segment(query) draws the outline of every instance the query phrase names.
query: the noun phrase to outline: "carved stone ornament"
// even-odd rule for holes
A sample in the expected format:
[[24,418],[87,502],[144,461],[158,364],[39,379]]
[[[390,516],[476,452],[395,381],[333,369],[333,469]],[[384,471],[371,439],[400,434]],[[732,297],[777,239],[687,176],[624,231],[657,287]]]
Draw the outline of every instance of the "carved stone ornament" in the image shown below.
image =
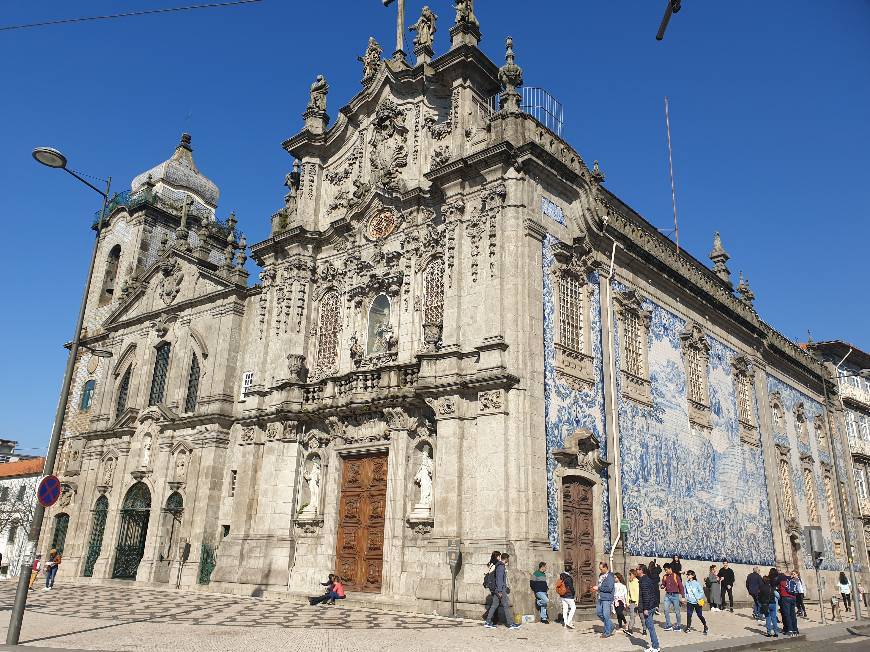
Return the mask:
[[266,440],[272,442],[281,439],[283,435],[284,431],[284,424],[281,422],[269,422],[266,427]]
[[597,475],[609,465],[608,461],[601,456],[600,449],[600,442],[594,433],[586,429],[577,429],[571,433],[563,436],[563,447],[553,451],[553,455],[557,462],[564,467],[581,470]]
[[173,259],[164,261],[161,265],[161,271],[162,277],[158,286],[158,294],[165,305],[171,304],[179,294],[184,277],[182,268],[178,261]]
[[374,37],[370,37],[368,43],[365,53],[357,59],[363,64],[363,75],[362,82],[364,85],[370,83],[374,78],[381,64],[381,59],[382,49]]
[[410,415],[402,408],[385,408],[383,412],[388,428],[392,430],[397,430],[412,431],[417,428],[419,421],[419,417]]
[[389,236],[395,231],[398,221],[395,212],[391,209],[386,208],[378,211],[370,218],[366,226],[366,236],[372,240],[381,240]]
[[71,503],[73,499],[76,492],[75,486],[71,484],[67,483],[62,483],[62,491],[58,503],[60,507],[68,507]]
[[322,517],[304,518],[300,516],[295,522],[295,528],[298,535],[303,536],[312,536],[317,535],[321,532],[324,522]]
[[480,392],[478,395],[478,404],[480,412],[495,412],[503,410],[503,399],[502,390],[491,390],[493,391]]
[[370,155],[370,162],[374,183],[379,186],[387,193],[397,193],[404,191],[404,183],[400,176],[400,171],[407,166],[408,160],[407,148],[405,143],[407,130],[404,124],[404,113],[391,98],[385,98],[376,111],[373,123],[373,133],[371,138]]
[[[497,221],[506,197],[506,188],[503,183],[499,183],[485,191],[481,198],[479,206],[474,210],[466,227],[466,232],[470,240],[471,268],[472,281],[477,282],[479,275],[479,259],[481,255],[481,245],[484,232],[487,236],[487,251],[490,263],[490,277],[494,275],[497,244]],[[448,266],[452,266],[452,254],[448,250]]]
[[305,378],[305,356],[300,354],[287,354],[288,368],[290,375],[290,380],[298,382],[304,382]]
[[452,416],[456,414],[457,407],[455,397],[449,396],[445,396],[438,398],[426,398],[425,401],[433,410],[438,418],[439,417]]
[[240,443],[245,444],[250,444],[254,443],[255,439],[256,428],[252,426],[247,426],[242,428],[240,438]]

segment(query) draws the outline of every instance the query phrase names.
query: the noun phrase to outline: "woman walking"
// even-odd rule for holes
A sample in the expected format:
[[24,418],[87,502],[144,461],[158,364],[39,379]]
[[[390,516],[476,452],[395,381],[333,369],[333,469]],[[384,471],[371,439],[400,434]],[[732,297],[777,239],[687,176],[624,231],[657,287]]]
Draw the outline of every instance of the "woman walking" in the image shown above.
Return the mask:
[[[629,572],[628,592],[629,606],[629,626],[625,633],[629,634],[633,631],[635,620],[639,613],[639,580],[636,569],[631,569]],[[646,634],[645,622],[641,614],[641,621],[643,629],[642,634]]]
[[842,597],[847,612],[851,611],[851,585],[845,573],[841,571],[839,575],[838,588]]
[[628,590],[624,582],[623,576],[618,572],[614,574],[615,579],[613,599],[614,608],[617,618],[617,624],[624,632],[626,629],[626,620],[625,611],[628,606]]
[[706,583],[709,602],[711,607],[711,611],[719,611],[718,606],[721,600],[721,588],[717,572],[717,566],[714,564],[709,567],[710,572],[706,579]]
[[567,628],[574,629],[572,622],[576,608],[574,583],[573,579],[566,569],[560,575],[559,579],[556,584],[556,590],[560,597],[562,604],[563,625]]
[[804,602],[805,586],[797,570],[792,570],[792,578],[795,582],[796,594],[795,592],[796,602],[796,614],[805,618],[807,617],[806,608]]
[[703,634],[707,636],[708,630],[707,622],[703,615],[704,591],[693,570],[686,570],[687,581],[684,586],[686,603],[687,603],[687,623],[684,631],[686,634],[690,630],[693,613],[697,615],[704,627]]

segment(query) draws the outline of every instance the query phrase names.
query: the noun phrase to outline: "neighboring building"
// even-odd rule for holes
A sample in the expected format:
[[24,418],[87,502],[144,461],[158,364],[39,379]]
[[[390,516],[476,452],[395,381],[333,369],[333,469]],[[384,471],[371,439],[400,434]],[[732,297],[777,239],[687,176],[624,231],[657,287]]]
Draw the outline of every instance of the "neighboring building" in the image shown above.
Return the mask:
[[36,501],[36,489],[42,474],[45,459],[40,457],[25,460],[0,463],[0,554],[2,558],[0,565],[0,576],[7,577],[18,575],[21,560],[25,552]]
[[27,460],[34,459],[38,456],[21,454],[14,451],[19,443],[14,440],[10,440],[0,439],[0,463],[3,463],[20,460]]
[[[383,59],[373,38],[364,59],[362,87],[328,128],[326,81],[316,78],[301,131],[282,144],[295,159],[284,206],[271,217],[272,234],[250,250],[261,270],[259,285],[248,287],[245,244],[234,218],[215,221],[219,189],[196,169],[186,134],[170,159],[142,174],[109,207],[86,313],[87,345],[114,353],[104,360],[83,350],[76,367],[58,470],[65,485],[62,502],[48,511],[41,550],[69,525],[64,564],[69,576],[197,585],[230,592],[311,592],[330,570],[347,577],[349,589],[398,608],[446,612],[452,590],[446,551],[458,541],[464,557],[456,591],[461,612],[479,611],[485,565],[493,548],[513,553],[515,600],[530,609],[522,583],[538,560],[572,568],[584,600],[595,577],[595,561],[616,551],[618,561],[678,554],[701,563],[726,557],[744,573],[752,564],[806,567],[811,561],[802,528],[820,525],[827,541],[823,568],[830,581],[845,564],[843,524],[834,506],[840,489],[832,480],[839,430],[828,427],[823,365],[759,318],[745,278],[734,289],[718,233],[708,267],[674,244],[603,186],[604,176],[561,138],[561,111],[543,91],[523,88],[511,45],[500,69],[480,51],[478,22],[464,2],[451,29],[452,49],[434,60],[425,38],[417,44],[418,65]],[[613,238],[617,243],[614,273],[609,275]]]
[[854,485],[854,493],[858,503],[849,511],[860,515],[863,520],[863,532],[853,544],[870,551],[870,376],[860,373],[865,370],[870,370],[870,355],[861,349],[841,340],[810,343],[808,347],[834,366],[838,379],[838,389],[839,397],[842,401],[842,415],[851,455],[851,463],[852,471],[842,480]]

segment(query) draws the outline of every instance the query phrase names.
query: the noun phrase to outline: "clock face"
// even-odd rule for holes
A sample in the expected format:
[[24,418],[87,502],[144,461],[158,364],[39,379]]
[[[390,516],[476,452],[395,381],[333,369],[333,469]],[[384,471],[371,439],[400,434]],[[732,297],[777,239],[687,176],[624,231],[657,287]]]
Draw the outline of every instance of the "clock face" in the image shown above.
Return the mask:
[[397,221],[396,217],[392,210],[386,209],[377,213],[370,218],[367,227],[367,234],[370,239],[375,240],[379,240],[387,237],[395,231]]

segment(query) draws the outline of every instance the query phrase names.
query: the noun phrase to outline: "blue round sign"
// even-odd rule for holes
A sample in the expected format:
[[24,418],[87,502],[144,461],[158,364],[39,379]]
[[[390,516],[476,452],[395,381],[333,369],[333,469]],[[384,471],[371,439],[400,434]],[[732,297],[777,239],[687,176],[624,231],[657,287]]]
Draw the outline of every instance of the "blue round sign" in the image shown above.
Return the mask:
[[54,475],[48,475],[42,479],[38,488],[37,495],[39,503],[45,507],[51,507],[59,499],[62,490],[61,483],[58,477]]

